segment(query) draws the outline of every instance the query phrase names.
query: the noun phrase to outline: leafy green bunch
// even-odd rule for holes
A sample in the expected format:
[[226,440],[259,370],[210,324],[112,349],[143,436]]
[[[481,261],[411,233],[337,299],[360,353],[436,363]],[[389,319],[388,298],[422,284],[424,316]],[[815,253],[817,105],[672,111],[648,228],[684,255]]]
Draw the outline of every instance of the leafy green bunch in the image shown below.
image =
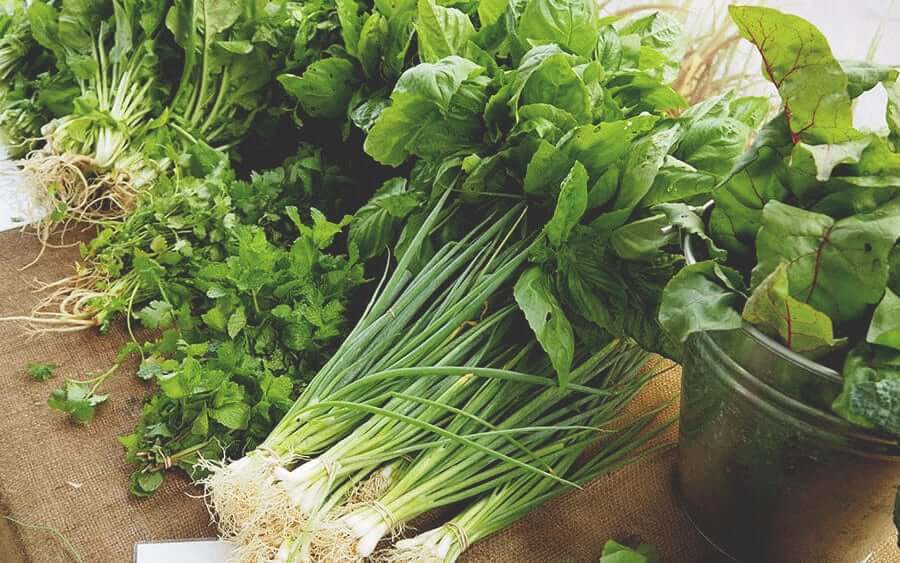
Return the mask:
[[[713,195],[715,206],[709,220],[710,251],[707,260],[686,267],[666,286],[660,319],[674,336],[682,340],[694,331],[735,329],[747,322],[778,340],[792,350],[843,371],[844,391],[834,399],[834,410],[856,424],[900,435],[900,254],[900,153],[898,147],[900,88],[897,71],[888,67],[835,60],[824,36],[806,20],[765,8],[731,7],[731,14],[742,35],[756,46],[762,56],[764,75],[777,87],[782,99],[782,111],[764,126],[754,142]],[[852,100],[881,83],[888,92],[888,135],[861,132],[853,127]]]
[[31,32],[35,41],[52,53],[58,70],[70,72],[78,84],[81,93],[73,100],[73,112],[47,124],[44,133],[50,150],[57,154],[70,153],[91,158],[98,169],[119,168],[138,175],[142,165],[141,140],[146,131],[160,125],[149,118],[157,112],[167,92],[165,84],[158,80],[159,62],[157,42],[167,2],[160,0],[71,0],[56,6],[40,1],[30,3],[28,10]]
[[[365,101],[355,101],[360,89],[345,88],[351,122],[366,132],[365,149],[377,162],[409,171],[408,177],[389,180],[358,213],[349,234],[363,257],[379,255],[392,240],[408,241],[436,197],[450,190],[452,215],[435,236],[454,236],[495,209],[523,200],[529,203],[528,231],[544,234],[516,288],[516,299],[561,378],[567,378],[577,340],[586,344],[605,341],[609,334],[634,337],[648,349],[668,351],[669,345],[655,321],[659,294],[681,260],[668,249],[675,243],[675,232],[660,233],[671,217],[694,211],[671,205],[699,205],[730,169],[768,109],[765,100],[724,95],[690,109],[669,84],[677,69],[681,47],[677,22],[660,12],[624,21],[600,17],[595,2],[542,0],[466,3],[444,6],[428,0],[392,3],[391,24],[400,13],[409,18],[410,49],[381,57],[383,68],[401,54],[409,62],[386,99],[373,92]],[[312,66],[295,81],[302,106],[314,109],[311,84],[319,80]],[[358,77],[367,54],[358,48],[357,57],[345,56],[330,64],[347,67],[348,76]],[[363,29],[380,17],[381,2],[364,20]]]
[[160,390],[145,406],[135,433],[122,437],[128,460],[141,466],[134,474],[133,491],[137,494],[150,494],[162,480],[163,471],[176,464],[196,477],[193,467],[201,454],[213,460],[224,453],[233,456],[260,443],[293,402],[303,377],[314,373],[329,356],[346,327],[347,307],[351,290],[363,281],[362,265],[351,255],[332,255],[324,252],[341,228],[313,211],[312,226],[305,225],[292,207],[300,235],[286,247],[271,244],[260,227],[237,227],[229,257],[198,266],[195,292],[205,294],[190,307],[155,300],[136,314],[145,327],[166,329],[158,341],[144,345],[138,377],[158,383]]
[[41,127],[56,117],[62,117],[72,111],[72,102],[78,94],[78,87],[72,74],[56,69],[52,54],[37,43],[34,39],[26,3],[17,0],[6,3],[4,13],[0,14],[0,94],[0,128],[7,153],[14,158],[21,158],[32,148],[41,134]]
[[161,483],[164,470],[177,466],[189,470],[200,456],[235,455],[261,441],[290,406],[305,377],[319,368],[344,333],[352,291],[364,281],[363,267],[352,247],[347,254],[330,253],[349,218],[334,224],[313,206],[354,188],[349,179],[327,161],[320,150],[307,145],[281,166],[253,176],[249,181],[239,181],[218,152],[198,147],[181,169],[195,175],[161,179],[156,189],[143,193],[138,208],[123,222],[109,225],[81,249],[91,266],[81,270],[74,294],[70,288],[55,298],[61,303],[79,306],[70,315],[105,330],[116,319],[124,316],[130,331],[134,320],[157,335],[140,345],[136,337],[120,351],[116,366],[96,377],[85,381],[68,380],[53,395],[49,406],[68,413],[81,422],[88,422],[107,397],[101,393],[103,383],[131,354],[142,356],[138,377],[156,384],[159,390],[149,399],[134,433],[122,438],[130,461],[139,465],[132,484],[135,494],[149,494]]

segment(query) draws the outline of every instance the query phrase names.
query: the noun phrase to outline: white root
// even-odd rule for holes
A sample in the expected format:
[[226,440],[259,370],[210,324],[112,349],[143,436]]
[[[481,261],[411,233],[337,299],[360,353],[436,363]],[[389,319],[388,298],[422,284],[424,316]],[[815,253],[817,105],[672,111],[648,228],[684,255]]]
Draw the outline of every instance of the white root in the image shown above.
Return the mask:
[[275,471],[283,468],[283,462],[275,455],[257,450],[238,460],[228,463],[206,460],[201,460],[199,466],[210,474],[201,481],[206,491],[205,499],[212,518],[216,522],[222,538],[235,544],[235,555],[238,560],[247,562],[268,561],[274,558],[284,538],[292,536],[302,529],[304,522],[296,518],[297,511],[291,509],[291,502],[284,489],[276,484]]
[[447,527],[443,526],[428,531],[410,538],[398,541],[393,547],[378,554],[375,560],[381,563],[444,563],[448,561],[454,561],[462,551],[459,545],[458,538]]

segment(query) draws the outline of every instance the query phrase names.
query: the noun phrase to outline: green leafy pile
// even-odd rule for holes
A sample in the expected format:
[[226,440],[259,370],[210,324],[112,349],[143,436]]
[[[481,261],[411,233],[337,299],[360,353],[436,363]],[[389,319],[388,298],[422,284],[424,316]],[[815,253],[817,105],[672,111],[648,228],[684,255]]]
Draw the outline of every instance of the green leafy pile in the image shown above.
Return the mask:
[[523,199],[529,203],[527,230],[544,235],[515,287],[515,298],[563,382],[567,379],[576,345],[603,341],[608,335],[634,337],[647,349],[669,352],[672,347],[655,321],[660,292],[682,260],[669,251],[677,235],[660,231],[685,205],[700,205],[731,168],[768,109],[766,100],[725,94],[690,109],[668,83],[678,66],[678,22],[660,12],[624,21],[600,17],[594,1],[556,2],[549,0],[445,6],[424,0],[415,3],[413,14],[419,63],[402,72],[387,101],[373,114],[372,99],[351,108],[350,115],[367,130],[365,151],[381,163],[410,170],[408,178],[388,181],[358,214],[349,234],[364,256],[378,255],[392,239],[407,240],[436,196],[451,191],[455,219],[444,230],[445,236],[464,231],[469,223]]
[[262,440],[292,403],[305,377],[319,369],[345,332],[352,291],[364,281],[363,267],[352,248],[344,255],[337,240],[346,223],[330,223],[313,204],[352,189],[351,181],[325,160],[321,150],[306,146],[281,166],[241,181],[216,153],[202,152],[193,158],[194,176],[160,180],[155,190],[144,194],[135,214],[105,229],[81,250],[90,263],[76,275],[81,292],[65,291],[54,298],[62,305],[77,304],[66,322],[70,324],[78,318],[104,331],[116,317],[125,316],[130,331],[133,320],[159,335],[139,345],[136,339],[121,349],[117,365],[91,380],[69,380],[51,396],[50,406],[71,414],[76,421],[88,422],[108,396],[100,393],[102,383],[133,353],[142,359],[137,375],[160,389],[146,404],[135,432],[121,438],[130,461],[137,464],[132,491],[145,496],[161,484],[164,470],[177,466],[190,472],[200,456],[234,455]]
[[[273,76],[282,72],[304,68],[337,40],[336,4],[326,1],[298,4],[284,0],[216,0],[71,0],[55,2],[39,0],[17,4],[0,26],[0,75],[9,86],[0,97],[0,127],[21,159],[18,163],[40,203],[51,212],[38,229],[43,239],[71,221],[105,222],[122,219],[135,208],[138,193],[154,186],[156,178],[179,165],[191,148],[201,143],[228,154],[236,161],[244,161],[245,141],[255,127],[268,128],[274,116],[285,116],[285,93]],[[280,139],[258,133],[248,158],[270,149],[283,158],[293,150],[278,145]],[[245,164],[248,171],[257,167],[253,162]]]
[[[746,154],[713,195],[715,205],[709,220],[710,258],[682,269],[667,285],[659,318],[672,335],[682,340],[695,331],[735,329],[748,322],[793,350],[843,372],[844,391],[834,399],[833,409],[850,422],[900,436],[900,172],[898,72],[888,67],[835,61],[824,36],[807,21],[766,8],[732,7],[730,12],[742,35],[756,46],[762,56],[764,75],[777,87],[782,99],[782,111],[765,125]],[[881,83],[889,91],[887,135],[860,132],[852,124],[852,99]]]

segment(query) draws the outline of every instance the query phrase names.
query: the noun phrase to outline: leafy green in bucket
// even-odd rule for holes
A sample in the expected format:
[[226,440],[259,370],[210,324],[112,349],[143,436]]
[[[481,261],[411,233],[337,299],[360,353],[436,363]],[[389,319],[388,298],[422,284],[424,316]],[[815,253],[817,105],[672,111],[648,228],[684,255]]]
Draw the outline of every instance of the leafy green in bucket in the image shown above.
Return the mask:
[[[763,74],[775,85],[782,97],[782,111],[769,122],[712,195],[716,205],[709,222],[709,236],[729,254],[709,254],[709,259],[685,268],[669,282],[663,294],[660,321],[673,337],[682,340],[695,331],[735,329],[748,322],[795,351],[843,372],[845,388],[832,405],[837,413],[857,424],[900,436],[900,339],[898,335],[897,260],[900,231],[900,157],[892,138],[856,130],[852,123],[852,98],[882,82],[889,93],[888,117],[896,113],[897,71],[876,64],[836,62],[824,37],[814,26],[799,18],[769,8],[733,6],[729,10],[742,35],[757,47],[763,59]],[[727,268],[737,276],[709,275]]]

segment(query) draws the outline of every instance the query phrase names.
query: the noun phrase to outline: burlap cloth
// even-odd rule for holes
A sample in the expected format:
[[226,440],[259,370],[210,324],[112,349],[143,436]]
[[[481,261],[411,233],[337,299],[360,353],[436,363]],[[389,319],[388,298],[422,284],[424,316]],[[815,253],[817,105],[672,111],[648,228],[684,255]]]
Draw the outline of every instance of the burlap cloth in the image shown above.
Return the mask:
[[[128,366],[104,386],[110,397],[90,426],[78,426],[45,405],[48,393],[66,377],[84,377],[112,365],[117,348],[127,338],[120,328],[101,338],[90,331],[25,340],[20,324],[0,323],[0,467],[0,515],[16,518],[17,524],[0,518],[0,563],[71,561],[58,534],[64,535],[86,563],[128,562],[132,557],[134,543],[141,541],[214,536],[203,501],[191,496],[199,493],[184,476],[173,474],[151,499],[135,499],[128,491],[130,469],[114,436],[131,431],[150,387],[132,376],[134,366]],[[714,561],[718,559],[679,510],[671,488],[675,452],[670,450],[597,480],[584,489],[559,497],[508,529],[472,547],[464,560],[483,562],[529,562],[596,561],[607,539],[640,538],[655,544],[667,563]],[[13,231],[0,234],[0,317],[27,313],[38,299],[31,291],[35,280],[54,280],[68,274],[77,256],[77,249],[50,250],[37,265],[21,273],[17,269],[31,261],[39,247],[33,238]],[[675,370],[654,382],[644,395],[648,401],[673,396],[678,390],[679,373]],[[51,383],[29,381],[23,369],[30,361],[53,362],[61,366]],[[900,561],[889,543],[875,561]],[[673,440],[676,432],[672,427],[666,437]]]

